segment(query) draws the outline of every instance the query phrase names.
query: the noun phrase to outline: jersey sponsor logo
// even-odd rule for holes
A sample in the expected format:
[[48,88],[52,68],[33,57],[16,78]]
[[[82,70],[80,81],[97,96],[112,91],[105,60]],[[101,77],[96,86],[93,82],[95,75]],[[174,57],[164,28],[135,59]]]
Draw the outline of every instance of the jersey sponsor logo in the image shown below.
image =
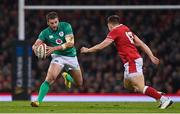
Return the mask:
[[64,36],[64,32],[60,31],[62,32],[59,32],[59,36],[62,37]]
[[57,39],[56,42],[58,44],[62,44],[64,42],[60,39]]
[[49,35],[49,37],[50,39],[54,38],[53,35]]

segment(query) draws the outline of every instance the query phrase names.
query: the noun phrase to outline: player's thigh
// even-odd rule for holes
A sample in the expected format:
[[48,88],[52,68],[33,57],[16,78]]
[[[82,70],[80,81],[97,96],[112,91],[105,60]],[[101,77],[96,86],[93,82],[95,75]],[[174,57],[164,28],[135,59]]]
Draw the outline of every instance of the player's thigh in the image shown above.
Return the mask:
[[60,65],[55,63],[51,63],[49,67],[48,72],[46,77],[46,81],[50,82],[51,83],[55,82],[54,81],[58,76],[61,71],[62,71],[63,68],[64,67]]
[[134,76],[133,76],[127,79],[130,81],[132,87],[138,91],[138,92],[142,92],[144,88],[145,85],[144,78],[143,74],[138,74]]
[[134,89],[135,91],[135,89],[138,90],[138,93],[140,89],[141,91],[143,87],[144,89],[144,78],[142,69],[143,63],[143,62],[142,58],[138,58],[138,59],[133,60],[135,61],[128,62],[124,64],[125,69],[124,73],[125,83],[125,87],[127,84],[132,86]]
[[82,73],[80,68],[78,69],[77,69],[73,70],[75,69],[69,70],[69,72],[75,81],[75,82],[78,86],[82,86],[83,82]]
[[143,74],[139,73],[135,73],[133,74],[128,74],[128,76],[125,76],[124,79],[124,87],[130,90],[136,90],[134,91],[139,90],[137,91],[141,90],[140,91],[144,88],[144,78]]

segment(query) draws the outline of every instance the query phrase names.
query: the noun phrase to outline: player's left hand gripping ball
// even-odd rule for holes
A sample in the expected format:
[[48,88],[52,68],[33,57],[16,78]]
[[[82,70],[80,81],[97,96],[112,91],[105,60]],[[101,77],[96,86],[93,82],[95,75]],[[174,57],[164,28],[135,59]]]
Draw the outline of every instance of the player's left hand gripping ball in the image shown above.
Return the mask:
[[37,47],[36,50],[36,56],[40,59],[45,59],[46,58],[46,54],[47,48],[46,50],[47,46],[45,43],[43,43]]

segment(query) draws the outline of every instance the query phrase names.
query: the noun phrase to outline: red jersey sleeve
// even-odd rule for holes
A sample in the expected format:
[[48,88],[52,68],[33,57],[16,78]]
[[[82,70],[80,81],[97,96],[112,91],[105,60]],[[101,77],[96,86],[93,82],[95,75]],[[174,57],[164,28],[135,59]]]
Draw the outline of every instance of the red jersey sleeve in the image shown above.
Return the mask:
[[115,29],[111,31],[110,31],[107,36],[106,38],[113,40],[115,40],[117,38],[117,34]]

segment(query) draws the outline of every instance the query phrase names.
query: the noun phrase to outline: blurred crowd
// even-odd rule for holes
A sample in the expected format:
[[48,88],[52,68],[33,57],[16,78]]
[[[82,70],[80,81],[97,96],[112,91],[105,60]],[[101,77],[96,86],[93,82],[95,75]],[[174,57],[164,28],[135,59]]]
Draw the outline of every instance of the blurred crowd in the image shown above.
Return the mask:
[[[177,10],[162,10],[158,11],[152,10],[118,10],[110,11],[106,10],[98,11],[94,10],[90,11],[88,10],[84,11],[78,10],[68,11],[57,11],[60,17],[60,21],[64,21],[69,22],[72,26],[74,32],[75,38],[75,45],[77,49],[78,55],[78,59],[82,70],[84,81],[84,86],[81,88],[77,88],[74,86],[70,89],[65,88],[64,81],[60,74],[58,79],[51,87],[51,92],[57,92],[62,93],[66,92],[73,93],[124,93],[128,92],[123,86],[123,72],[124,70],[123,65],[117,53],[114,45],[112,45],[100,52],[91,54],[80,54],[79,49],[83,46],[89,47],[101,42],[106,36],[108,32],[106,24],[106,19],[109,15],[116,14],[121,17],[121,22],[126,25],[150,47],[154,53],[160,60],[160,65],[158,66],[153,65],[146,54],[140,50],[139,51],[143,57],[144,65],[144,72],[146,83],[146,85],[150,85],[159,90],[164,92],[171,93],[180,93],[180,32],[179,34],[180,26],[180,12]],[[12,71],[12,56],[8,56],[12,54],[12,46],[13,40],[17,38],[17,4],[14,4],[14,6],[9,8],[4,8],[4,6],[0,4],[0,9],[3,9],[4,11],[2,15],[8,15],[8,19],[7,17],[0,16],[0,25],[2,28],[0,32],[0,92],[11,92],[11,77],[13,76]],[[45,16],[48,11],[39,10],[35,11],[27,11],[25,12],[26,16],[25,21],[26,38],[32,45],[37,38],[41,30],[47,27],[46,23]],[[32,86],[31,88],[32,92],[38,92],[39,87],[44,80],[48,69],[51,58],[44,60],[38,60],[33,53],[32,74]],[[33,2],[30,4],[34,4],[37,2]],[[4,10],[5,9],[9,11]]]
[[[85,46],[89,47],[102,41],[106,36],[108,32],[106,24],[106,19],[108,15],[115,14],[119,15],[121,17],[121,21],[132,29],[132,31],[140,37],[152,50],[156,56],[160,58],[161,63],[158,67],[152,64],[146,55],[146,54],[140,51],[144,59],[144,72],[147,85],[151,85],[159,90],[169,93],[176,93],[180,88],[179,84],[180,80],[180,67],[178,66],[180,62],[180,55],[179,51],[180,47],[179,37],[180,21],[179,16],[180,16],[178,11],[57,11],[60,17],[60,21],[66,21],[72,24],[75,36],[76,46],[78,53],[78,58],[83,72],[84,82],[84,87],[79,89],[75,88],[68,90],[64,88],[63,79],[61,78],[53,85],[51,91],[54,92],[72,92],[105,93],[109,93],[113,92],[118,93],[127,92],[123,87],[123,66],[114,46],[113,45],[107,48],[101,52],[94,54],[86,54],[88,55],[80,54],[79,51],[80,47]],[[26,21],[26,37],[33,43],[36,39],[40,31],[46,27],[46,21],[44,17],[47,12],[43,11],[34,12],[32,11],[28,11],[26,17],[28,21]],[[45,77],[50,60],[48,59],[46,60],[34,62],[33,68],[34,86],[33,91],[37,91],[41,83]],[[33,25],[35,29],[31,29]],[[36,60],[38,58],[33,58]]]
[[13,70],[12,66],[12,62],[13,56],[12,57],[13,49],[13,43],[15,39],[16,41],[17,35],[17,24],[18,20],[17,16],[18,14],[17,9],[17,4],[12,4],[14,5],[10,6],[9,3],[13,3],[14,0],[10,0],[6,1],[7,0],[1,0],[0,3],[0,12],[1,10],[0,17],[0,29],[1,27],[0,34],[0,92],[10,92],[11,90],[11,84],[12,80],[11,80],[13,75],[11,74],[13,73],[12,70]]

